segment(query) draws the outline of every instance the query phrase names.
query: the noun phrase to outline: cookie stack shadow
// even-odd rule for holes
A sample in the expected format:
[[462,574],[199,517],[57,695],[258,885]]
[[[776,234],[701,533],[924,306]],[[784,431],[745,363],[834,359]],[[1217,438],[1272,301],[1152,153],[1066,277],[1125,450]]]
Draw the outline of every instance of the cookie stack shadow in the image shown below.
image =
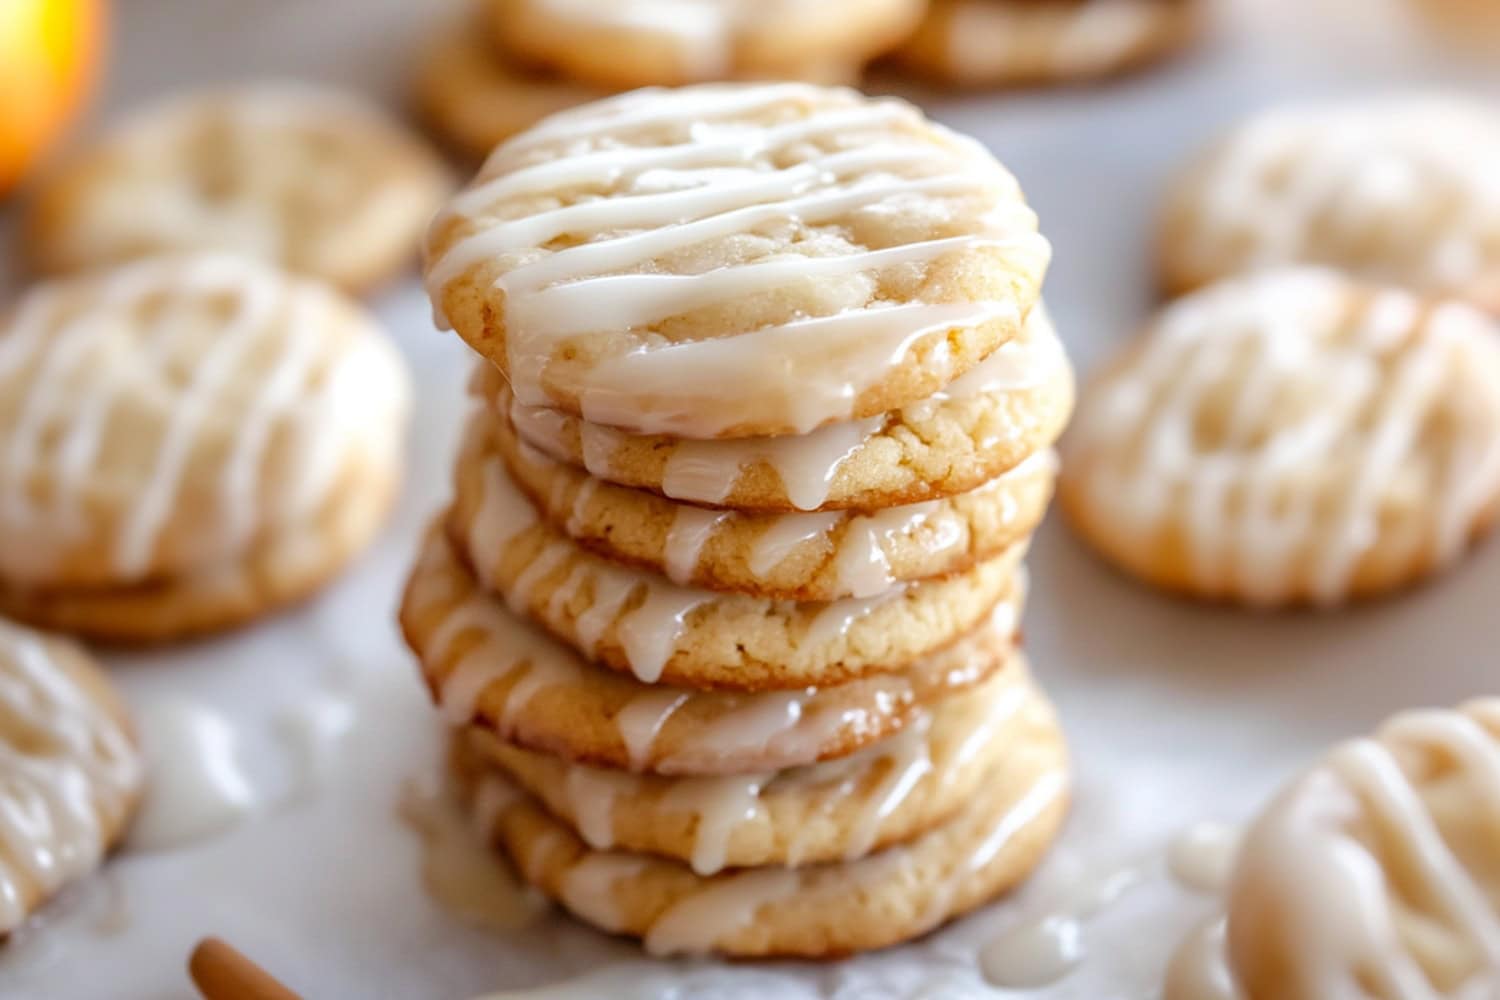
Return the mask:
[[[691,439],[591,422],[565,408],[521,402],[497,367],[481,359],[469,387],[475,401],[454,472],[454,501],[426,536],[402,604],[401,624],[453,734],[451,768],[479,826],[524,878],[586,923],[643,940],[650,952],[825,957],[878,948],[917,936],[1001,894],[1032,871],[1060,828],[1067,802],[1067,753],[1050,704],[1033,681],[1019,643],[1027,545],[1051,498],[1056,467],[1051,447],[1072,409],[1072,371],[1040,300],[1032,297],[1017,335],[931,395],[886,412],[796,435]],[[516,311],[507,335],[524,340]]]

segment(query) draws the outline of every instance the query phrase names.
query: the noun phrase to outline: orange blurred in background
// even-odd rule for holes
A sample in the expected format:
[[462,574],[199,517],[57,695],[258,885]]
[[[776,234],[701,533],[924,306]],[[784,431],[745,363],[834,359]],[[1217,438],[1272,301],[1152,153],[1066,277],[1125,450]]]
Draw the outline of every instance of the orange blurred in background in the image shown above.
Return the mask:
[[106,12],[104,0],[6,0],[0,4],[0,195],[11,189],[63,131],[76,114],[97,78],[103,54]]

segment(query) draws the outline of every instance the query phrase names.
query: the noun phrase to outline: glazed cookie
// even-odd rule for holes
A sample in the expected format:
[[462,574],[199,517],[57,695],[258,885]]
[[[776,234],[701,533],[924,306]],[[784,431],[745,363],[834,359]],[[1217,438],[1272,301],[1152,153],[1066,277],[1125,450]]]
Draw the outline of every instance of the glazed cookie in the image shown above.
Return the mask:
[[1488,699],[1455,711],[1419,711],[1394,718],[1375,737],[1342,745],[1286,790],[1252,827],[1243,844],[1229,898],[1228,946],[1232,969],[1246,1000],[1323,1000],[1333,997],[1489,998],[1500,994],[1500,711],[1500,700]]
[[78,645],[0,621],[0,843],[0,936],[16,931],[30,914],[64,887],[94,871],[107,851],[120,840],[142,794],[144,767],[126,709],[103,673]]
[[1370,279],[1463,298],[1492,311],[1500,311],[1500,110],[1464,97],[1426,96],[1338,106],[1302,106],[1274,109],[1251,118],[1199,159],[1171,189],[1159,242],[1164,286],[1173,291],[1188,290],[1230,274],[1270,266],[1301,263],[1327,265]]
[[157,254],[209,250],[242,253],[355,290],[383,283],[406,264],[421,231],[451,188],[447,172],[425,144],[355,96],[286,83],[262,83],[175,99],[138,113],[46,178],[31,209],[26,245],[37,267],[46,272],[76,271]]
[[942,700],[899,734],[845,758],[793,770],[713,777],[669,778],[579,766],[505,744],[482,730],[469,735],[475,751],[582,836],[592,848],[656,854],[686,862],[700,875],[713,875],[722,869],[777,864],[791,867],[862,857],[877,849],[910,840],[953,817],[976,792],[988,775],[1004,767],[1016,712],[1032,694],[1024,667],[1018,663],[974,689]]
[[823,601],[876,596],[901,583],[964,572],[1031,536],[1051,499],[1057,459],[1050,451],[1039,453],[1011,471],[967,494],[864,514],[852,512],[761,514],[705,509],[603,482],[518,440],[507,422],[486,417],[475,429],[478,444],[457,470],[460,495],[479,495],[486,460],[499,456],[520,489],[552,527],[604,558],[664,575],[679,585],[786,600]]
[[1138,342],[1093,382],[1065,450],[1060,499],[1076,527],[1107,557],[1136,575],[1173,590],[1260,605],[1333,604],[1398,588],[1451,563],[1492,520],[1500,497],[1500,330],[1486,315],[1459,303],[1424,300],[1404,291],[1360,286],[1331,271],[1271,272],[1214,286],[1170,306]]
[[427,286],[437,314],[505,372],[521,405],[546,406],[629,431],[701,439],[810,432],[822,425],[872,416],[932,395],[1019,334],[1037,296],[1050,253],[1013,177],[978,144],[932,124],[907,103],[798,84],[709,86],[633,93],[554,116],[495,151],[474,183],[435,220],[427,240]]
[[326,288],[236,256],[200,255],[152,260],[36,287],[0,323],[0,451],[7,457],[0,482],[0,602],[18,614],[113,638],[154,638],[230,624],[303,594],[332,574],[374,533],[398,479],[409,391],[404,365],[390,341],[362,309]]
[[496,50],[471,26],[443,35],[429,50],[419,68],[415,83],[415,101],[422,116],[448,145],[472,160],[482,160],[495,146],[551,114],[607,96],[604,91],[517,65],[513,59]]
[[921,75],[963,86],[1001,86],[1075,81],[1096,78],[1136,68],[1179,50],[1195,35],[1201,15],[1199,0],[935,0],[914,36],[895,54],[898,64]]
[[556,459],[586,469],[595,478],[697,504],[766,513],[879,509],[944,499],[968,492],[996,479],[1049,449],[1073,412],[1074,390],[1072,369],[1043,309],[1038,308],[1029,316],[1022,338],[1004,345],[973,370],[926,399],[863,421],[833,424],[806,435],[724,441],[688,441],[661,435],[632,435],[575,418],[555,409],[519,405],[494,367],[482,364],[476,371],[473,390],[530,445]]
[[907,728],[925,707],[953,692],[966,689],[999,671],[1014,669],[1015,639],[1023,593],[1000,605],[982,628],[903,672],[877,675],[837,687],[747,694],[644,685],[630,676],[589,666],[576,653],[510,614],[500,602],[481,590],[439,530],[429,534],[405,594],[400,615],[402,628],[444,717],[454,726],[476,725],[517,746],[600,767],[678,775],[712,775],[781,770],[849,754]]
[[517,487],[499,457],[484,458],[476,444],[483,423],[472,425],[457,467],[479,464],[477,476],[459,476],[459,492],[447,519],[449,536],[485,588],[503,597],[510,606],[600,665],[631,673],[643,682],[750,691],[837,684],[871,673],[903,669],[975,628],[1015,587],[1015,575],[1026,547],[1024,541],[963,573],[939,580],[899,585],[871,597],[799,604],[743,595],[680,587],[658,576],[619,565],[592,554],[542,520]]
[[495,838],[525,878],[582,920],[609,932],[643,938],[646,949],[656,955],[713,952],[735,957],[837,957],[890,945],[919,936],[1011,888],[1031,873],[1056,835],[1066,811],[1068,785],[1066,751],[1050,705],[1037,693],[1020,712],[1005,760],[953,819],[908,843],[853,861],[792,869],[778,866],[700,876],[680,862],[648,855],[593,850],[572,830],[495,772],[474,774],[474,763],[460,755],[455,763],[473,784],[474,809],[481,828],[493,828]]
[[806,66],[857,66],[897,44],[918,23],[925,0],[636,0],[484,0],[495,45],[563,73],[613,90],[656,85],[672,86],[726,79],[803,79]]

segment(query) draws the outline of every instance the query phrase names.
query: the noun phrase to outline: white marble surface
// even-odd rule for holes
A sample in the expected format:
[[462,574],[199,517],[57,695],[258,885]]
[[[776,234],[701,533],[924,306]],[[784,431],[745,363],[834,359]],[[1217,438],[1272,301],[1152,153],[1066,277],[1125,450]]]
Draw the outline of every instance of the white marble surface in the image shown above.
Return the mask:
[[[248,632],[158,655],[110,657],[118,679],[135,704],[179,696],[214,704],[234,720],[250,777],[271,806],[226,837],[170,853],[122,855],[0,960],[0,996],[133,999],[191,997],[182,967],[194,939],[212,931],[239,945],[311,998],[466,997],[494,989],[533,986],[618,962],[637,962],[639,952],[554,917],[509,937],[462,927],[426,900],[418,883],[418,840],[394,815],[401,782],[433,770],[436,725],[391,621],[400,581],[423,521],[444,499],[467,359],[457,339],[435,334],[415,280],[376,301],[417,371],[420,398],[409,484],[391,529],[345,580],[312,605]],[[1101,566],[1053,520],[1036,544],[1027,638],[1039,674],[1058,699],[1078,757],[1078,802],[1063,843],[1039,879],[1023,893],[924,943],[870,958],[825,966],[630,965],[643,996],[1011,997],[1143,1000],[1157,995],[1167,953],[1210,903],[1172,887],[1162,872],[1165,843],[1199,818],[1242,818],[1288,771],[1326,745],[1410,704],[1446,704],[1495,687],[1493,604],[1500,587],[1500,548],[1492,544],[1442,582],[1409,596],[1343,614],[1267,617],[1193,607],[1141,589]],[[1242,112],[1281,98],[1445,82],[1499,90],[1481,61],[1443,54],[1380,13],[1382,0],[1240,0],[1210,44],[1163,71],[1102,88],[1023,96],[980,96],[926,101],[936,115],[985,139],[1019,174],[1057,249],[1048,297],[1066,341],[1085,370],[1126,337],[1151,306],[1151,216],[1174,163]],[[275,73],[338,80],[395,99],[411,47],[446,4],[377,0],[119,0],[115,68],[99,118],[186,84]],[[973,951],[998,930],[1043,912],[1067,882],[1144,865],[1144,883],[1087,925],[1088,960],[1073,976],[1043,992],[992,994],[978,980]],[[288,797],[298,757],[278,734],[286,711],[312,697],[350,699],[357,711],[322,783],[309,794]]]

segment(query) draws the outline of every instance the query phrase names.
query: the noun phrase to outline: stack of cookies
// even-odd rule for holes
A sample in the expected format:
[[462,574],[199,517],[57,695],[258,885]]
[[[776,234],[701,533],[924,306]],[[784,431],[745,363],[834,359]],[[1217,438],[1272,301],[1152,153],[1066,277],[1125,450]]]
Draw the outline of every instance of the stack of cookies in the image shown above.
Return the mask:
[[806,84],[708,86],[631,94],[553,117],[502,147],[433,225],[427,247],[429,288],[437,313],[483,357],[471,386],[478,400],[455,471],[456,500],[426,540],[403,601],[402,626],[455,736],[452,765],[478,821],[526,879],[588,923],[643,939],[651,952],[826,956],[876,948],[918,935],[1006,890],[1031,871],[1058,830],[1067,803],[1067,758],[1056,720],[1017,647],[1027,540],[1050,500],[1055,469],[1050,449],[1072,407],[1071,371],[1039,298],[1050,251],[1012,176],[980,145],[930,123],[910,105]]

